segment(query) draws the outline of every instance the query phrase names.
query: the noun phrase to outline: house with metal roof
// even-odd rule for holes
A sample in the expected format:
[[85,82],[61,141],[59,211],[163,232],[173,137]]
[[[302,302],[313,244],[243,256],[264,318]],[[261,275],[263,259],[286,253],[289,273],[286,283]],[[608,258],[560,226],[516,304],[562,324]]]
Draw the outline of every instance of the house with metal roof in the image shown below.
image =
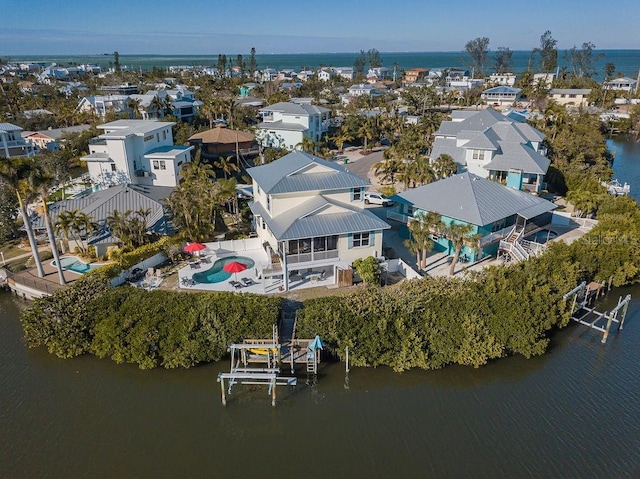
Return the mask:
[[80,159],[87,162],[88,172],[93,183],[105,187],[123,183],[147,186],[156,186],[175,187],[179,182],[181,165],[192,160],[190,152],[194,146],[173,145],[172,126],[176,123],[151,120],[119,120],[97,126],[104,132],[89,143],[90,153]]
[[288,279],[292,271],[331,271],[329,277],[336,278],[338,269],[348,269],[355,259],[371,256],[378,257],[382,256],[382,233],[389,225],[364,208],[363,198],[365,189],[370,184],[341,166],[300,151],[295,151],[273,162],[246,170],[253,180],[254,202],[249,204],[253,214],[255,231],[272,258],[272,264],[262,269],[263,276],[281,275],[288,290]]
[[481,97],[486,103],[500,106],[505,105],[512,105],[520,100],[521,94],[521,89],[509,86],[497,86],[483,91]]
[[0,123],[0,158],[31,157],[35,155],[35,149],[32,144],[26,141],[22,136],[23,128],[10,123]]
[[604,89],[606,90],[625,91],[631,93],[635,93],[637,90],[637,80],[632,78],[626,77],[619,77],[604,83]]
[[326,108],[306,103],[280,102],[258,110],[263,120],[257,126],[256,137],[263,147],[280,147],[292,150],[300,147],[304,137],[310,138],[315,142],[320,140],[328,131],[330,110]]
[[517,189],[538,193],[542,190],[544,177],[550,164],[543,144],[544,134],[527,124],[516,121],[491,108],[481,110],[453,112],[452,121],[444,121],[434,135],[435,139],[431,154],[432,161],[445,154],[451,156],[458,165],[458,172],[468,172],[504,183]]
[[[453,223],[473,226],[470,235],[479,235],[478,245],[466,244],[461,252],[471,261],[476,261],[488,256],[496,256],[501,240],[511,237],[519,238],[551,223],[552,212],[557,206],[549,201],[517,189],[502,185],[494,181],[467,172],[400,193],[392,198],[400,205],[398,213],[389,213],[389,218],[406,223],[429,212],[434,212],[441,215],[442,222],[448,225]],[[435,243],[435,249],[453,255],[455,250],[451,241],[434,231],[432,238]]]
[[570,89],[554,88],[550,90],[548,95],[549,99],[563,106],[588,106],[588,98],[591,92],[591,89],[582,89],[572,88]]
[[[49,213],[54,225],[61,212],[76,210],[89,216],[91,220],[97,224],[97,230],[91,235],[82,239],[86,246],[95,246],[98,257],[104,255],[109,247],[118,245],[120,241],[117,237],[113,236],[107,224],[107,217],[112,216],[115,210],[120,213],[142,211],[148,212],[145,219],[147,231],[151,233],[162,234],[168,234],[168,226],[163,206],[160,202],[161,198],[168,197],[173,188],[153,188],[153,194],[148,193],[147,188],[142,188],[131,185],[122,184],[94,192],[86,196],[59,201],[49,206]],[[42,216],[38,216],[33,226],[36,230],[45,230],[45,223]],[[73,240],[69,239],[68,249],[72,251],[78,246]]]

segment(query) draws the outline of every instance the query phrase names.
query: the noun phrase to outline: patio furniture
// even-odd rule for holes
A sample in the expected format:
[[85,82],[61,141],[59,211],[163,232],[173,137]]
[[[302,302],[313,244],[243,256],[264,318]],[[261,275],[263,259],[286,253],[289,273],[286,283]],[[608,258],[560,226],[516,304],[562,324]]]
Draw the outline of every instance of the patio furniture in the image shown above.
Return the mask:
[[210,264],[211,262],[211,258],[208,256],[203,256],[205,257],[201,257],[200,260],[201,263]]
[[183,277],[182,279],[181,277],[180,284],[182,286],[194,286],[196,285],[196,281],[191,278]]
[[200,261],[190,261],[189,264],[190,268],[193,269],[199,269],[201,266]]
[[304,274],[303,278],[311,281],[314,282],[324,278],[321,272],[313,271],[305,274]]
[[235,288],[233,289],[240,289],[244,287],[244,285],[243,284],[239,282],[234,280],[230,280],[229,283],[231,285]]
[[250,286],[256,284],[258,284],[252,279],[247,277],[243,277],[242,279],[241,277],[241,281],[244,286]]

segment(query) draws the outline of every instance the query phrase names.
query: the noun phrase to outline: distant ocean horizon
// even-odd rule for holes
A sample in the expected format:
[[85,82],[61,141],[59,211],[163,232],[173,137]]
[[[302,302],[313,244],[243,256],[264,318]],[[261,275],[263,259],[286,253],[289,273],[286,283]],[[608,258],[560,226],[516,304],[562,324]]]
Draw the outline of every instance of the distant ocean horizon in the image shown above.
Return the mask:
[[[345,52],[341,53],[271,54],[256,53],[258,69],[270,68],[299,70],[303,68],[316,69],[321,66],[344,67],[352,67],[359,52]],[[467,54],[461,50],[451,52],[379,52],[384,66],[392,69],[396,64],[399,70],[405,70],[413,68],[458,68],[469,69]],[[218,54],[206,55],[168,55],[156,54],[134,55],[119,53],[120,64],[130,69],[148,71],[154,67],[165,68],[172,66],[216,66]],[[603,56],[596,61],[596,79],[603,79],[605,65],[610,62],[614,64],[618,73],[635,78],[640,68],[640,49],[618,50],[597,50],[593,54]],[[113,62],[113,53],[91,55],[32,55],[2,56],[12,62],[34,62],[55,63],[62,66],[72,64],[93,63],[107,69]],[[531,51],[513,51],[514,74],[528,70]],[[558,67],[568,66],[564,58],[564,51],[558,51]],[[494,51],[490,52],[486,70],[492,73]],[[237,54],[227,54],[227,60],[236,63]],[[249,54],[243,53],[243,60],[248,62]]]

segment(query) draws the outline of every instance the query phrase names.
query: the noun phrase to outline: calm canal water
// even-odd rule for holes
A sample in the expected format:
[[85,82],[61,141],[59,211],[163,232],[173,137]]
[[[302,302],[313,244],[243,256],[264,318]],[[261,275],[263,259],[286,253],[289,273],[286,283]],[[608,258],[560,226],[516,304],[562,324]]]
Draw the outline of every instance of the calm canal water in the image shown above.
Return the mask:
[[601,346],[599,335],[577,324],[555,334],[548,355],[528,360],[518,357],[502,359],[480,369],[451,367],[438,371],[411,371],[400,375],[386,369],[352,369],[346,382],[342,365],[325,365],[316,386],[299,385],[297,391],[279,390],[279,406],[273,409],[264,389],[236,388],[227,407],[221,406],[216,374],[229,366],[226,362],[185,370],[141,371],[134,367],[88,357],[60,361],[42,349],[28,350],[22,343],[17,306],[20,301],[5,293],[0,296],[0,477],[248,477],[304,477],[565,478],[640,478],[640,288],[613,291],[607,299],[609,309],[619,294],[630,292],[635,296],[623,331]]
[[[306,385],[303,379],[295,392],[280,388],[278,407],[272,408],[265,390],[237,386],[226,409],[221,404],[217,373],[228,368],[227,362],[185,370],[140,371],[135,367],[89,357],[61,361],[41,349],[31,351],[24,346],[18,318],[21,301],[0,292],[0,477],[105,477],[304,477],[563,478],[639,478],[640,472],[640,286],[611,292],[599,309],[610,309],[620,295],[632,293],[633,299],[623,332],[612,334],[606,346],[600,343],[601,335],[575,323],[555,334],[548,354],[529,360],[520,357],[506,358],[479,369],[451,367],[438,371],[411,371],[399,375],[387,369],[352,369],[347,380],[342,364],[323,365],[317,385]],[[614,167],[618,180],[632,182],[632,192],[640,192],[639,145],[619,144]]]

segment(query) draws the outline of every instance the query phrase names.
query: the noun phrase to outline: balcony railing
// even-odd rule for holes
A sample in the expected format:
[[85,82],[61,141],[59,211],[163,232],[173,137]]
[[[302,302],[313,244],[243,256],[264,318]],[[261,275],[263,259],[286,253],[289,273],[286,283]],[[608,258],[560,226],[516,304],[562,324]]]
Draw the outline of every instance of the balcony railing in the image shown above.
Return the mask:
[[481,238],[479,242],[479,247],[482,248],[488,245],[496,242],[502,240],[511,235],[515,229],[515,226],[510,226],[489,234]]
[[287,263],[292,264],[305,263],[317,261],[322,261],[328,259],[334,259],[339,257],[338,250],[331,250],[327,251],[316,251],[307,253],[291,254],[287,254]]

